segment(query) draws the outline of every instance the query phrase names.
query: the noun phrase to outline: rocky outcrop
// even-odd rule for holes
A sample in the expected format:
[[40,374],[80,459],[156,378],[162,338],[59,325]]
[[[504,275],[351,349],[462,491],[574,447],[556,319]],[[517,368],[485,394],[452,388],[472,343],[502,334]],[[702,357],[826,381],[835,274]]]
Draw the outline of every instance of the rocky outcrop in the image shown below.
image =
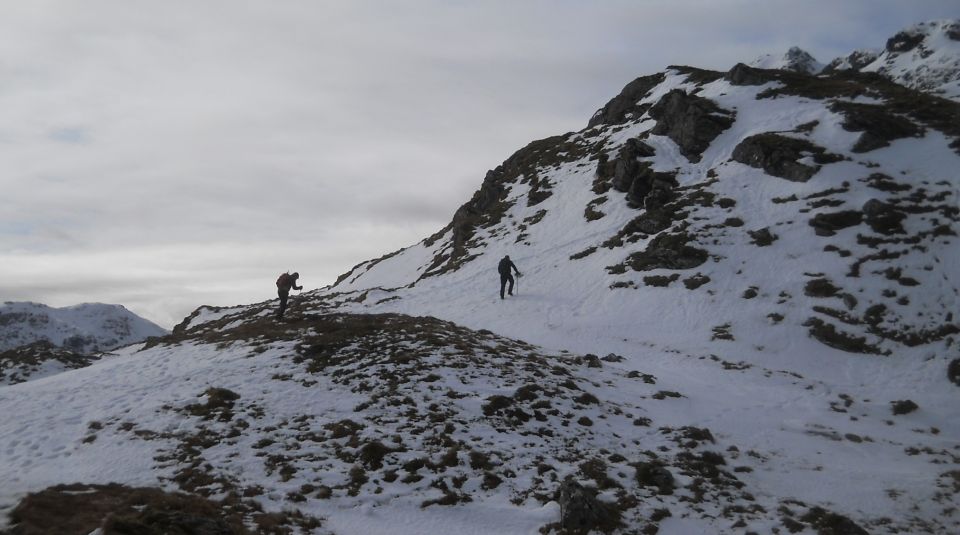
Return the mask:
[[816,214],[809,222],[809,225],[814,228],[815,232],[818,236],[834,236],[838,230],[858,225],[862,222],[863,215],[860,211],[847,210],[837,212]]
[[859,71],[877,59],[880,55],[880,51],[869,49],[858,49],[846,56],[836,58],[832,61],[823,69],[822,74],[830,74],[836,72],[847,70]]
[[817,164],[823,164],[838,161],[843,157],[829,153],[823,148],[803,139],[789,137],[773,133],[763,133],[748,137],[736,146],[732,154],[732,159],[755,168],[763,169],[767,174],[795,182],[806,182],[820,169],[820,165],[810,165],[797,161],[808,156]]
[[630,267],[636,271],[646,271],[656,269],[668,269],[677,270],[694,268],[704,263],[708,259],[708,254],[705,250],[694,247],[688,244],[694,240],[689,234],[681,232],[676,234],[660,234],[650,242],[646,250],[631,255],[628,261]]
[[677,185],[675,173],[659,172],[653,171],[650,163],[639,159],[655,156],[655,150],[641,139],[630,139],[621,148],[613,160],[609,160],[604,156],[598,160],[597,179],[594,184],[594,191],[599,194],[606,193],[611,187],[617,191],[625,193],[630,206],[636,208],[644,207],[649,200],[648,196],[653,192],[655,199],[651,201],[651,206],[670,201],[672,197],[672,189]]
[[911,51],[923,42],[925,37],[923,33],[911,31],[902,31],[887,40],[885,48],[888,52],[897,53],[901,53]]
[[735,119],[733,112],[719,107],[711,100],[689,94],[679,89],[674,89],[662,97],[649,111],[649,115],[658,121],[650,133],[667,136],[677,144],[681,153],[692,162],[699,162],[703,152],[717,136],[732,125]]
[[875,232],[886,235],[907,233],[902,225],[902,221],[908,216],[903,212],[899,211],[894,205],[882,202],[876,199],[871,199],[863,205],[862,210],[865,221],[871,228]]
[[762,85],[776,79],[769,71],[751,67],[743,63],[737,63],[731,70],[727,72],[724,78],[733,85],[740,86],[747,86]]
[[852,152],[861,153],[888,146],[894,140],[909,137],[920,137],[923,133],[923,129],[906,118],[889,113],[883,106],[837,101],[830,105],[831,111],[844,114],[843,128],[850,132],[863,132],[852,148]]
[[585,533],[597,527],[610,524],[610,511],[597,499],[594,491],[581,485],[572,479],[567,479],[561,485],[559,492],[559,502],[561,513],[561,527],[567,530],[575,530]]
[[588,128],[601,124],[620,124],[632,117],[638,117],[644,113],[649,106],[638,104],[650,91],[664,80],[664,73],[659,73],[654,75],[640,77],[626,85],[619,95],[610,100],[606,105],[595,113],[588,123]]

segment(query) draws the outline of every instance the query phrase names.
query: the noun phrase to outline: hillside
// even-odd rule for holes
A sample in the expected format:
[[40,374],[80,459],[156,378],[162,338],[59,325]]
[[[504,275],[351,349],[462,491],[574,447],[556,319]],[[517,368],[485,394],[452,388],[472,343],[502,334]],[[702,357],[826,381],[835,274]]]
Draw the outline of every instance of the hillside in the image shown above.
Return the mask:
[[[955,409],[960,377],[956,224],[960,213],[960,104],[871,73],[836,69],[823,76],[739,64],[726,73],[679,66],[633,81],[594,115],[583,130],[532,142],[486,174],[480,188],[441,231],[408,248],[357,265],[329,287],[295,296],[285,321],[275,321],[276,300],[230,308],[200,307],[167,336],[115,351],[113,357],[38,381],[0,388],[0,436],[11,437],[0,451],[0,510],[12,511],[9,533],[132,533],[188,527],[202,533],[562,533],[560,518],[608,533],[947,533],[960,531],[960,412]],[[496,264],[507,253],[523,273],[514,296],[500,300]]]

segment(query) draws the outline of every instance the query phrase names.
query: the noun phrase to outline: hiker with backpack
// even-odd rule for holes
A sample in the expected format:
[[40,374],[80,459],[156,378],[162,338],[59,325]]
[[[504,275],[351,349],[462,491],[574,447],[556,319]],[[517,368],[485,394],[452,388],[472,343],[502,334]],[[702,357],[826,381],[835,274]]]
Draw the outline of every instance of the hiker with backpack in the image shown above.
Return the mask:
[[507,293],[512,296],[515,282],[511,272],[511,267],[518,277],[522,275],[510,259],[509,255],[505,255],[500,261],[498,265],[498,269],[501,281],[500,292],[501,299],[504,299],[504,291],[508,281],[509,283],[509,288]]
[[302,290],[302,286],[297,286],[296,283],[300,273],[295,272],[293,273],[284,273],[279,276],[276,282],[278,290],[278,295],[280,299],[280,306],[277,317],[278,319],[282,319],[287,306],[287,302],[290,289]]

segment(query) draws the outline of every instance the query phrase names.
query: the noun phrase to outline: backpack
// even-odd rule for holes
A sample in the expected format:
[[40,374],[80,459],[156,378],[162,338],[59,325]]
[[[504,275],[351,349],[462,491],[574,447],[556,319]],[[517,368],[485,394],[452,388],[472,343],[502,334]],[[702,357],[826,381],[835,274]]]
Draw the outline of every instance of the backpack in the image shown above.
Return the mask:
[[276,282],[277,287],[280,288],[285,287],[289,288],[292,284],[290,280],[291,278],[290,273],[282,273],[278,278]]

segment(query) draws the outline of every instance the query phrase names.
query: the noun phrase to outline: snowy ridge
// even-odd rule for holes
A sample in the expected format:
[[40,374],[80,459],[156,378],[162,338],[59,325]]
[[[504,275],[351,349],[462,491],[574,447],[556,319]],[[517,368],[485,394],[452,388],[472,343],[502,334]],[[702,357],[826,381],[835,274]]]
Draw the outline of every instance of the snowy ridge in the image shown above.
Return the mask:
[[0,305],[0,350],[5,350],[42,341],[46,341],[79,354],[89,354],[101,351],[106,351],[125,345],[138,342],[152,336],[166,335],[166,330],[134,314],[121,306],[96,303],[87,303],[68,307],[54,308],[41,304],[25,302],[6,302]]
[[769,54],[765,54],[752,61],[749,65],[756,68],[765,69],[774,69],[787,70],[807,74],[817,74],[823,70],[825,66],[807,52],[795,46],[789,49],[783,56],[779,57]]

